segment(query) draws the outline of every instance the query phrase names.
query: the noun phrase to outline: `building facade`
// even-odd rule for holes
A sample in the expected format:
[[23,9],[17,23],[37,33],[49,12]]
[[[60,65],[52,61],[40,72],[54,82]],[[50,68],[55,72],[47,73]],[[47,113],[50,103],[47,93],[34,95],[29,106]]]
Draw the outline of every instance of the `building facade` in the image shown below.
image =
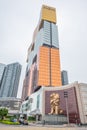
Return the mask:
[[67,71],[63,70],[61,73],[62,79],[62,85],[67,85],[68,83],[68,75]]
[[39,115],[40,113],[41,119],[42,120],[46,120],[45,116],[46,117],[50,113],[51,109],[50,99],[50,95],[53,93],[59,94],[60,98],[60,107],[63,111],[63,115],[67,116],[66,103],[66,99],[64,97],[64,92],[67,92],[68,93],[67,104],[68,109],[69,113],[69,122],[72,123],[80,124],[78,123],[87,124],[87,84],[75,82],[74,83],[66,85],[59,87],[44,87],[44,86],[42,87],[36,92],[30,95],[27,100],[23,102],[21,106],[20,113],[25,114],[27,114],[27,116],[34,116],[38,114]]
[[0,89],[1,87],[2,81],[5,69],[5,66],[7,65],[0,63]]
[[22,96],[23,100],[24,99],[32,93],[36,91],[42,86],[49,87],[49,86],[56,87],[56,86],[58,87],[62,85],[61,76],[60,59],[59,41],[58,38],[58,28],[56,24],[56,10],[55,8],[43,5],[41,10],[40,17],[38,24],[35,30],[33,35],[33,39],[31,44],[28,50],[27,63],[26,73],[24,81]]
[[5,67],[5,71],[3,77],[1,86],[0,91],[0,97],[17,97],[18,88],[20,76],[21,70],[21,65],[18,63],[14,63],[10,64]]
[[13,97],[3,97],[1,98],[0,99],[0,107],[3,108],[7,108],[8,109],[8,113],[13,115],[17,115],[21,113],[19,113],[21,104],[21,99]]
[[[46,121],[50,113],[51,119],[55,120],[55,116],[59,117],[60,116],[67,117],[67,110],[68,108],[69,122],[72,123],[80,124],[78,123],[87,124],[87,84],[75,82],[71,84],[68,84],[68,78],[67,71],[62,71],[62,73],[61,74],[60,59],[59,41],[58,38],[58,29],[56,23],[56,12],[55,8],[44,5],[43,5],[41,10],[40,17],[38,24],[34,32],[32,42],[28,50],[27,61],[26,73],[23,85],[22,98],[22,100],[26,100],[22,103],[20,110],[21,115],[22,114],[26,114],[28,116],[34,116],[38,115],[40,116],[40,120],[44,121],[45,120]],[[55,101],[52,107],[53,100],[50,99],[52,99],[52,95],[56,95],[58,99],[57,100],[55,104]],[[57,113],[59,108],[62,113]],[[63,94],[67,93],[67,99]],[[55,107],[57,108],[54,110],[54,106]],[[51,112],[56,111],[55,113]]]

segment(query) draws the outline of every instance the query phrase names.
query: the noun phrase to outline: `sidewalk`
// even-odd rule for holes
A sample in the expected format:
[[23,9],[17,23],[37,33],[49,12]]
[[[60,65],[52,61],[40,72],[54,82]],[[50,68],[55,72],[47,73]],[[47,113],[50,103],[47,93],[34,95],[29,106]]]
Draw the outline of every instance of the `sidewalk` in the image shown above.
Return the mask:
[[11,125],[6,125],[0,124],[0,129],[3,130],[87,130],[87,127],[83,127],[73,126],[75,127],[71,126],[70,127],[68,126],[67,128],[67,125],[46,125],[38,124],[32,123],[34,124],[30,123],[29,125],[13,125],[15,126]]

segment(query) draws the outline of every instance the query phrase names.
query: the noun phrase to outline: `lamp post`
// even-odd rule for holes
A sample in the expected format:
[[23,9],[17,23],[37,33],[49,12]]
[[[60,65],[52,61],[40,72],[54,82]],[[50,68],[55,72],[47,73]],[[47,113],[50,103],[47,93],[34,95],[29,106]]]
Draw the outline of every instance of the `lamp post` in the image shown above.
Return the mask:
[[40,111],[39,109],[36,109],[36,121],[40,120],[39,119]]
[[77,126],[77,114],[75,114],[75,122]]
[[67,118],[68,126],[69,124],[69,117],[68,104],[68,99],[67,101],[68,97],[68,92],[66,91],[64,91],[64,96],[66,104],[66,106]]

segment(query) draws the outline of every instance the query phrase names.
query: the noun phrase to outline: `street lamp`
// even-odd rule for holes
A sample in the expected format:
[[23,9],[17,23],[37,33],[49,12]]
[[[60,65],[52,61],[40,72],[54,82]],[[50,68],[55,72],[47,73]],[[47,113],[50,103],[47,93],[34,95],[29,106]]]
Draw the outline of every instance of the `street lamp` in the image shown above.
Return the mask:
[[68,97],[68,92],[66,91],[64,91],[64,97],[66,102],[66,106],[67,118],[68,126],[69,124],[69,117],[68,104],[68,99],[67,101]]
[[77,115],[75,113],[75,120],[77,126]]

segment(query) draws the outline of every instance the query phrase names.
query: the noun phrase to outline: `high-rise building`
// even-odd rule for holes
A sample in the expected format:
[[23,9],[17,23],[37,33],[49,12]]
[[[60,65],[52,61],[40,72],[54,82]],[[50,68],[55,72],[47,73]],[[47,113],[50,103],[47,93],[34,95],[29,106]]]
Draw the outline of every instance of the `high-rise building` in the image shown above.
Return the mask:
[[60,60],[59,44],[58,35],[58,29],[56,23],[56,10],[55,8],[44,5],[43,4],[40,15],[40,19],[36,28],[33,35],[33,39],[31,44],[28,50],[27,63],[26,76],[25,76],[23,89],[22,96],[23,99],[30,95],[32,93],[39,89],[42,86],[48,87],[50,86],[54,87],[58,87],[62,85],[61,77]]
[[0,91],[0,97],[16,97],[17,96],[18,88],[19,81],[20,77],[21,69],[21,65],[18,63],[14,63],[10,64],[5,67],[5,71],[3,77],[1,86]]
[[0,87],[1,89],[1,85],[2,81],[5,68],[6,65],[1,63],[0,64]]
[[68,83],[68,75],[67,71],[63,70],[61,73],[62,79],[62,85],[67,85]]

